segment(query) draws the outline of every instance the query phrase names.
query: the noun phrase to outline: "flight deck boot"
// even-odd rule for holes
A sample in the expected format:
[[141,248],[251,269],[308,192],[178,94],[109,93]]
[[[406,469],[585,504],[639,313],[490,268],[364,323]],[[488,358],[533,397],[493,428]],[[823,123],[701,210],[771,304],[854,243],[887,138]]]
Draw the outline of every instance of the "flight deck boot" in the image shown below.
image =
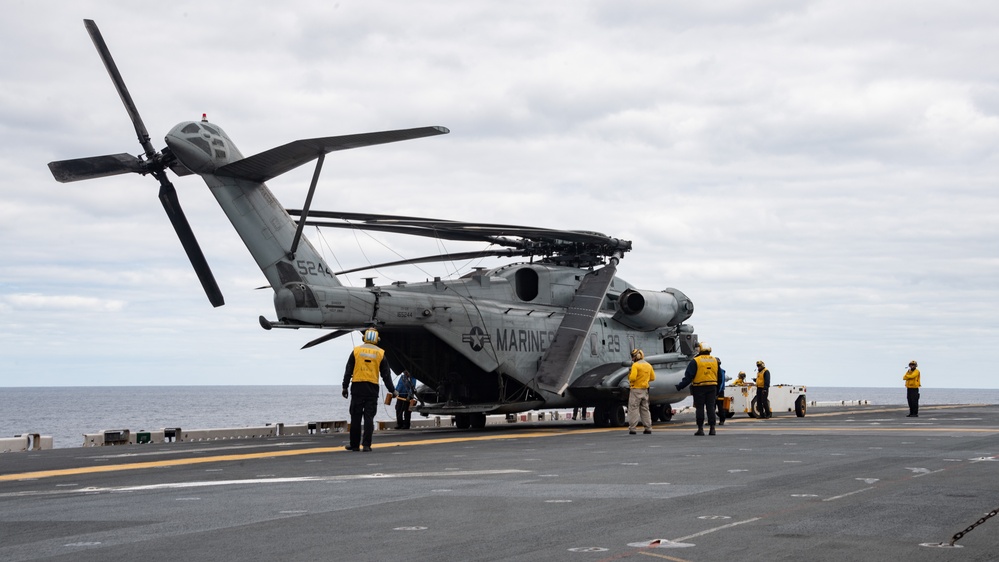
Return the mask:
[[711,425],[709,429],[708,435],[712,436],[716,435],[716,433],[715,426]]
[[704,435],[703,426],[699,425],[697,430],[694,435],[697,436],[702,436]]

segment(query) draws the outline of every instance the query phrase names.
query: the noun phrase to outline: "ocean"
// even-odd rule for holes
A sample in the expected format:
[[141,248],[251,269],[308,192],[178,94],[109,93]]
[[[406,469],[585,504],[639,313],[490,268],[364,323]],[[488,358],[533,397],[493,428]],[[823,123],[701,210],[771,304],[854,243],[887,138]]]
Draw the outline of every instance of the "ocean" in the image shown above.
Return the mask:
[[[133,432],[166,428],[203,429],[260,426],[270,423],[300,424],[311,421],[348,420],[348,401],[341,396],[339,386],[138,386],[114,387],[0,387],[0,438],[33,433],[52,436],[55,448],[80,447],[83,443],[83,434],[127,428]],[[888,388],[808,387],[807,394],[808,403],[830,404],[865,401],[873,405],[905,405],[905,388]],[[946,389],[922,388],[920,405],[945,404],[999,404],[999,389]],[[395,420],[394,407],[381,405],[376,420]]]

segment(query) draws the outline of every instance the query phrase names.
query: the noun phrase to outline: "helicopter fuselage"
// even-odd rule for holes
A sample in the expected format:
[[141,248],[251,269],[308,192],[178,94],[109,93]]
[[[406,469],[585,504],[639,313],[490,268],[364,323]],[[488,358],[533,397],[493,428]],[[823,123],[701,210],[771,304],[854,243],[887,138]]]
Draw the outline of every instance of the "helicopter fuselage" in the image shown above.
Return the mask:
[[179,123],[166,138],[168,146],[184,166],[203,177],[273,288],[277,322],[267,322],[267,327],[343,329],[379,328],[392,370],[408,369],[420,383],[421,413],[434,414],[456,412],[509,413],[539,408],[622,403],[626,400],[631,349],[643,349],[657,371],[649,394],[654,403],[675,403],[689,394],[675,389],[691,356],[692,328],[681,323],[691,315],[694,307],[686,296],[672,288],[662,292],[640,291],[617,277],[612,282],[564,393],[553,393],[533,384],[541,359],[549,348],[586,271],[574,267],[542,262],[510,264],[493,269],[479,269],[459,279],[365,287],[344,287],[305,238],[294,256],[288,252],[297,224],[264,183],[216,172],[227,164],[241,160],[242,155],[221,128],[206,121]]

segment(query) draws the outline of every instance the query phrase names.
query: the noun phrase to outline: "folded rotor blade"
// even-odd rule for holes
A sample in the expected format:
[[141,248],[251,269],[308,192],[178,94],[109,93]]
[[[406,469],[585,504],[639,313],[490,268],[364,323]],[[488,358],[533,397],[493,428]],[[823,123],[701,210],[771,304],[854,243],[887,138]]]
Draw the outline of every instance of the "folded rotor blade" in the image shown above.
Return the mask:
[[335,272],[334,275],[338,275],[351,273],[379,268],[422,263],[430,263],[446,261],[473,259],[483,257],[498,257],[521,256],[527,255],[529,252],[522,250],[499,249],[495,250],[474,251],[435,255],[383,263],[379,264],[360,267],[342,271]]
[[159,171],[161,186],[159,197],[167,214],[212,305],[217,308],[225,303],[220,290],[200,247],[181,207],[174,186],[166,178],[164,173]]
[[563,392],[581,353],[583,346],[616,272],[616,259],[612,259],[607,266],[589,273],[583,278],[570,304],[550,346],[542,358],[535,380],[538,388],[559,394]]
[[[544,253],[545,249],[560,252],[564,250],[567,244],[580,244],[605,255],[631,251],[631,241],[614,238],[600,233],[575,230],[560,230],[526,226],[455,221],[416,217],[310,210],[307,224],[323,227],[346,228],[387,232],[463,241],[481,240],[512,247],[535,247],[537,254]],[[301,210],[287,209],[292,216],[301,216]],[[519,237],[520,241],[509,237]],[[337,224],[334,220],[344,221]]]
[[[320,219],[315,221],[311,218],[305,222],[306,226],[314,226],[326,228],[354,229],[358,230],[384,232],[459,241],[484,242],[508,247],[523,248],[527,246],[523,241],[515,239],[474,233],[455,232],[441,229],[433,229],[391,224],[367,223],[332,222]],[[289,211],[291,215],[296,216],[295,212]]]
[[145,173],[142,161],[130,154],[122,153],[90,157],[50,162],[48,166],[55,179],[62,183],[130,173]]

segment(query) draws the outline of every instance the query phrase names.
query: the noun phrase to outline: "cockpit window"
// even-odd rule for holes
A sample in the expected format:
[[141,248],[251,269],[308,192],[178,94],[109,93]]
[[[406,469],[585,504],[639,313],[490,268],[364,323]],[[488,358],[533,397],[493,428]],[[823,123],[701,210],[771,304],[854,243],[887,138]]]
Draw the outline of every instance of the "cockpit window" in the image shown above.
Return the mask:
[[194,123],[190,123],[183,128],[181,132],[188,134],[199,133],[200,129],[198,125]]
[[201,126],[210,133],[214,135],[219,135],[219,134],[218,130],[214,128],[207,125],[202,124]]

